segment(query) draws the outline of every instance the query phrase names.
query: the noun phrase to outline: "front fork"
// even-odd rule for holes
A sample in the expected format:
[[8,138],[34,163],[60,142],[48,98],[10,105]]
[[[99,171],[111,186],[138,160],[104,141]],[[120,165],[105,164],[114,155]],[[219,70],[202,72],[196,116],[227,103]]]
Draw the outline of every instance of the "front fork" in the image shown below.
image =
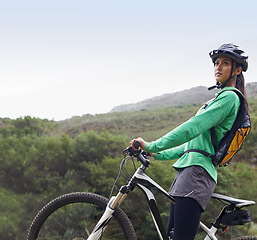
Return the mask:
[[107,204],[105,211],[101,218],[95,227],[90,235],[87,239],[88,240],[99,240],[102,235],[104,231],[111,219],[112,219],[115,207],[118,206],[123,202],[127,195],[130,190],[129,189],[127,186],[122,186],[117,195],[112,197]]

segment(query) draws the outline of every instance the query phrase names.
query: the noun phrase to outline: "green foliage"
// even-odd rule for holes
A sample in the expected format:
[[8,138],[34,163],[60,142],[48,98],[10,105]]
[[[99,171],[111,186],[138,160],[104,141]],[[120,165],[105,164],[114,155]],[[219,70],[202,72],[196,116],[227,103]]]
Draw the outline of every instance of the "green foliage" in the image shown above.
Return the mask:
[[[129,144],[129,140],[140,135],[149,141],[156,139],[174,128],[194,115],[199,106],[191,105],[189,106],[165,108],[152,111],[144,111],[120,113],[112,113],[96,115],[87,115],[60,122],[44,120],[29,117],[19,118],[15,120],[5,119],[0,120],[0,231],[0,239],[10,240],[25,239],[27,230],[34,216],[47,202],[64,193],[78,191],[91,191],[109,197],[110,191],[118,173],[123,149]],[[256,99],[249,99],[253,128],[242,149],[228,168],[218,168],[218,183],[215,192],[239,198],[257,200],[257,154],[256,150],[257,134],[257,104]],[[121,206],[129,216],[138,234],[138,239],[157,239],[154,225],[148,211],[148,207],[142,192],[136,188],[126,199]],[[173,162],[169,161],[153,161],[147,174],[164,188],[168,190],[176,172],[171,166]],[[213,216],[217,215],[222,206],[219,202],[212,200],[203,216],[203,221],[209,223],[213,221]],[[156,198],[165,227],[168,219],[169,204],[165,198],[157,193]],[[257,218],[257,205],[249,208],[254,223],[250,229],[250,234],[257,234],[256,228]],[[242,228],[231,228],[227,231],[226,236],[234,236],[245,232],[247,225]],[[115,195],[121,185],[126,184],[126,180],[120,177],[114,190]],[[128,163],[127,167],[130,174],[134,173],[134,167],[132,163]],[[137,209],[142,210],[142,214],[138,214]],[[197,239],[204,234],[199,232]]]
[[1,187],[0,188],[0,212],[1,210],[0,219],[0,239],[11,240],[18,240],[21,231],[25,232],[29,223],[28,219],[24,219],[24,216],[26,216],[26,212],[24,208],[23,201],[23,197],[22,195],[18,195]]
[[[93,190],[96,194],[97,193],[106,197],[109,197],[110,191],[116,178],[118,174],[120,162],[121,157],[119,158],[104,157],[101,162],[100,164],[97,162],[83,162],[88,166],[84,166],[88,169],[89,169],[89,173],[91,177],[91,181],[94,182]],[[116,189],[116,193],[117,191],[119,189]]]
[[26,116],[23,118],[19,118],[15,120],[7,120],[7,119],[0,121],[2,126],[2,128],[0,128],[0,134],[4,137],[6,137],[14,135],[18,137],[27,136],[25,135],[36,136],[41,136],[49,133],[54,131],[54,128],[59,125],[56,122],[45,119],[43,120],[35,118],[31,118],[30,116]]
[[72,152],[74,161],[80,162],[87,161],[85,162],[90,162],[94,161],[101,162],[102,158],[107,155],[108,156],[114,156],[118,153],[116,152],[121,152],[122,148],[123,147],[124,147],[125,142],[123,141],[121,137],[111,135],[108,131],[104,130],[103,130],[99,133],[98,133],[94,131],[90,131],[86,133],[82,133],[75,137],[73,146],[73,150]]

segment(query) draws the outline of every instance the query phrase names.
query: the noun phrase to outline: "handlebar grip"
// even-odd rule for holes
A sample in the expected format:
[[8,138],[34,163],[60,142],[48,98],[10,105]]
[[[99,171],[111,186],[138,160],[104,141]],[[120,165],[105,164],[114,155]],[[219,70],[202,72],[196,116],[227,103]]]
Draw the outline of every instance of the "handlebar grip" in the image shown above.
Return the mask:
[[135,147],[133,148],[139,149],[140,145],[140,142],[136,140],[133,145]]

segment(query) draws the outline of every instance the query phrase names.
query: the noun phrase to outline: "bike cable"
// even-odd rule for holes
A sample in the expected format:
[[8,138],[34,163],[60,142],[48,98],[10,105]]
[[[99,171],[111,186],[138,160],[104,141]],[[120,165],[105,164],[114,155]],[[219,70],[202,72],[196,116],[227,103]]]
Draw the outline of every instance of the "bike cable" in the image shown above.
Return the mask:
[[[118,180],[120,177],[121,174],[126,180],[128,180],[132,177],[131,176],[128,171],[127,166],[127,161],[130,159],[132,159],[133,165],[135,169],[136,169],[136,168],[133,157],[127,156],[125,155],[123,160],[122,161],[120,165],[120,170],[115,180],[110,193],[109,198],[109,200],[112,196],[114,189],[117,184]],[[130,178],[129,178],[124,174],[122,168],[123,170],[123,166],[125,166],[126,173],[127,173]]]

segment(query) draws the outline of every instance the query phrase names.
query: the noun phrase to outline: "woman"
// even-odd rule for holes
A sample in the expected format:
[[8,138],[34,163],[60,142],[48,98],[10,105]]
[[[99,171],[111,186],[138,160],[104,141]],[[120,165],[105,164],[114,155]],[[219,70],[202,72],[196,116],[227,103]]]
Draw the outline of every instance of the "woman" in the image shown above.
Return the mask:
[[240,104],[240,99],[234,91],[227,91],[235,88],[243,94],[245,94],[245,85],[242,71],[246,71],[248,67],[248,58],[243,51],[238,46],[231,44],[223,44],[220,48],[209,53],[214,65],[214,74],[216,81],[216,85],[210,89],[215,87],[221,89],[221,93],[198,111],[196,115],[164,136],[153,142],[145,142],[142,138],[138,138],[131,141],[132,146],[137,139],[140,143],[142,149],[150,153],[152,157],[157,160],[166,160],[179,159],[172,165],[178,172],[168,193],[175,198],[175,205],[171,204],[169,221],[167,229],[167,235],[169,239],[178,240],[189,240],[194,239],[199,223],[201,214],[205,209],[207,204],[211,197],[217,182],[217,171],[210,158],[198,152],[189,152],[182,154],[189,149],[199,149],[214,154],[214,151],[211,139],[210,129],[215,126],[215,132],[218,144],[222,138],[231,128],[235,120]]

